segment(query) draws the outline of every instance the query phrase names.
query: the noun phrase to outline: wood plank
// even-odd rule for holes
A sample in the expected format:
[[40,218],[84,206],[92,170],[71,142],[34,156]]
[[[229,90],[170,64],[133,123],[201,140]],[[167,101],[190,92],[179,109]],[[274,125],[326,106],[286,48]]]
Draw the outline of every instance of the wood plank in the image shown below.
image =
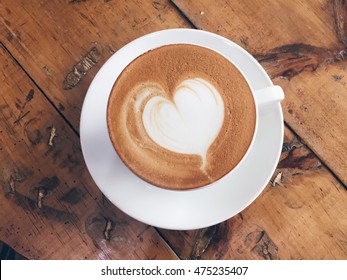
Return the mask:
[[342,181],[346,186],[347,180],[347,168],[346,145],[347,137],[346,133],[347,113],[347,63],[342,62],[337,64],[321,67],[312,73],[308,72],[304,72],[294,77],[290,80],[286,79],[276,78],[272,81],[286,89],[286,93],[287,100],[283,103],[284,115],[286,121],[300,136],[304,135],[303,140],[320,158]]
[[17,252],[30,259],[176,259],[177,257],[159,235],[155,229],[132,219],[112,205],[101,194],[88,173],[83,160],[78,137],[33,83],[0,44],[0,165],[0,239],[14,248]]
[[191,1],[183,0],[173,0],[172,2],[180,9],[197,28],[217,33],[230,39],[243,47],[253,54],[261,53],[265,53],[278,46],[293,44],[298,43],[321,47],[326,49],[343,48],[343,43],[337,39],[336,28],[333,14],[334,10],[332,1],[320,0],[299,0],[294,3],[285,0],[235,1],[218,0],[214,1],[204,0]]
[[92,79],[100,67],[116,50],[132,40],[145,34],[163,29],[189,26],[167,0],[148,1],[48,1],[2,0],[0,4],[0,39],[9,50],[40,87],[77,130],[79,126],[80,111],[85,94]]
[[192,231],[170,231],[162,230],[162,234],[171,245],[181,258],[188,259],[347,259],[347,191],[315,156],[312,152],[293,135],[290,130],[286,129],[283,149],[280,162],[271,182],[257,199],[247,208],[238,215],[223,223],[204,229]]
[[323,0],[298,1],[294,4],[290,1],[281,0],[279,1],[265,0],[253,2],[247,1],[229,1],[221,0],[215,1],[201,0],[195,1],[175,0],[173,1],[197,28],[221,34],[239,44],[255,56],[268,72],[276,84],[280,84],[284,89],[286,97],[283,103],[285,121],[304,141],[333,171],[346,186],[347,184],[347,161],[345,144],[347,140],[347,109],[347,87],[345,80],[347,61],[347,2],[342,0],[329,1]]

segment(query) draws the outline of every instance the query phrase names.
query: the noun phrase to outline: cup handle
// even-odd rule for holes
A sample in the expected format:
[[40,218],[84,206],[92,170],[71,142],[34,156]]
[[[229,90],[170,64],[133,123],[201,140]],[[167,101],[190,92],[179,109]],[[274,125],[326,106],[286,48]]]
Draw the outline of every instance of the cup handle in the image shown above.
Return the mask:
[[281,102],[284,98],[284,93],[281,87],[276,85],[257,90],[254,91],[255,100],[258,106],[263,106],[274,103]]

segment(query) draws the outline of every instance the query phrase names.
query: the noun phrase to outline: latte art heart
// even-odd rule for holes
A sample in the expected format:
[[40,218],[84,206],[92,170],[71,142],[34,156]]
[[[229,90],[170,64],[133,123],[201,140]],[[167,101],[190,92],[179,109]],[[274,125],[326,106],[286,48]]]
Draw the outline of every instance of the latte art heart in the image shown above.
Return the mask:
[[107,108],[107,123],[109,135],[113,146],[119,157],[129,169],[140,178],[153,185],[167,189],[178,190],[186,190],[206,186],[220,179],[231,171],[239,163],[246,153],[253,138],[256,122],[256,108],[251,89],[240,71],[225,57],[211,49],[195,45],[183,44],[172,44],[153,49],[139,56],[126,66],[115,82],[110,95]]
[[[202,160],[201,170],[205,168],[207,151],[218,135],[223,123],[224,117],[224,103],[219,93],[215,87],[205,80],[200,78],[195,78],[186,80],[179,84],[175,90],[172,100],[164,97],[165,93],[158,95],[154,94],[147,102],[144,107],[142,115],[142,121],[145,129],[148,135],[155,143],[168,150],[173,152],[190,155],[195,154],[201,156]],[[146,97],[153,94],[150,87],[145,89],[142,93],[138,95],[137,106],[141,106],[141,104]],[[152,91],[158,91],[157,88]]]

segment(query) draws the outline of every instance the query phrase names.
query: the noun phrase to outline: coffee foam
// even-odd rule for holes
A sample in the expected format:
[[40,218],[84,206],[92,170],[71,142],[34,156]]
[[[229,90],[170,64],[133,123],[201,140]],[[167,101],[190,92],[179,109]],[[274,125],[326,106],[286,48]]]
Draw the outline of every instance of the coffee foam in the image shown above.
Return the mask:
[[255,127],[255,104],[250,88],[237,68],[221,55],[203,47],[179,44],[161,47],[144,54],[128,65],[118,78],[111,92],[107,110],[107,122],[111,141],[121,159],[134,173],[152,184],[169,189],[190,189],[206,185],[222,177],[237,165],[247,150],[252,140]]
[[[154,96],[148,100],[144,107],[142,119],[145,130],[151,139],[160,146],[172,152],[184,154],[194,154],[199,155],[202,159],[201,169],[204,170],[206,163],[206,157],[208,149],[217,136],[222,126],[224,118],[224,104],[222,99],[216,88],[208,82],[200,78],[185,80],[177,86],[174,92],[172,101],[162,96]],[[155,89],[150,86],[146,87],[144,91],[139,94],[135,104],[136,108],[140,107],[142,102],[153,92],[158,90],[165,92],[157,84]]]

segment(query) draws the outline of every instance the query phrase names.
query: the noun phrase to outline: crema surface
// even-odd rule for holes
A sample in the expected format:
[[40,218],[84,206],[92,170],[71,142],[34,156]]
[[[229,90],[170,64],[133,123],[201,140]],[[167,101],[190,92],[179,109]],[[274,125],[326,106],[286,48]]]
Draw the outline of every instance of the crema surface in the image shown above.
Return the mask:
[[137,58],[126,67],[116,81],[110,95],[107,111],[108,129],[112,143],[123,162],[136,174],[143,179],[159,187],[181,190],[204,186],[221,178],[236,166],[247,151],[254,134],[256,119],[256,109],[250,88],[238,69],[223,56],[209,49],[194,45],[178,44],[161,47],[150,51]]

